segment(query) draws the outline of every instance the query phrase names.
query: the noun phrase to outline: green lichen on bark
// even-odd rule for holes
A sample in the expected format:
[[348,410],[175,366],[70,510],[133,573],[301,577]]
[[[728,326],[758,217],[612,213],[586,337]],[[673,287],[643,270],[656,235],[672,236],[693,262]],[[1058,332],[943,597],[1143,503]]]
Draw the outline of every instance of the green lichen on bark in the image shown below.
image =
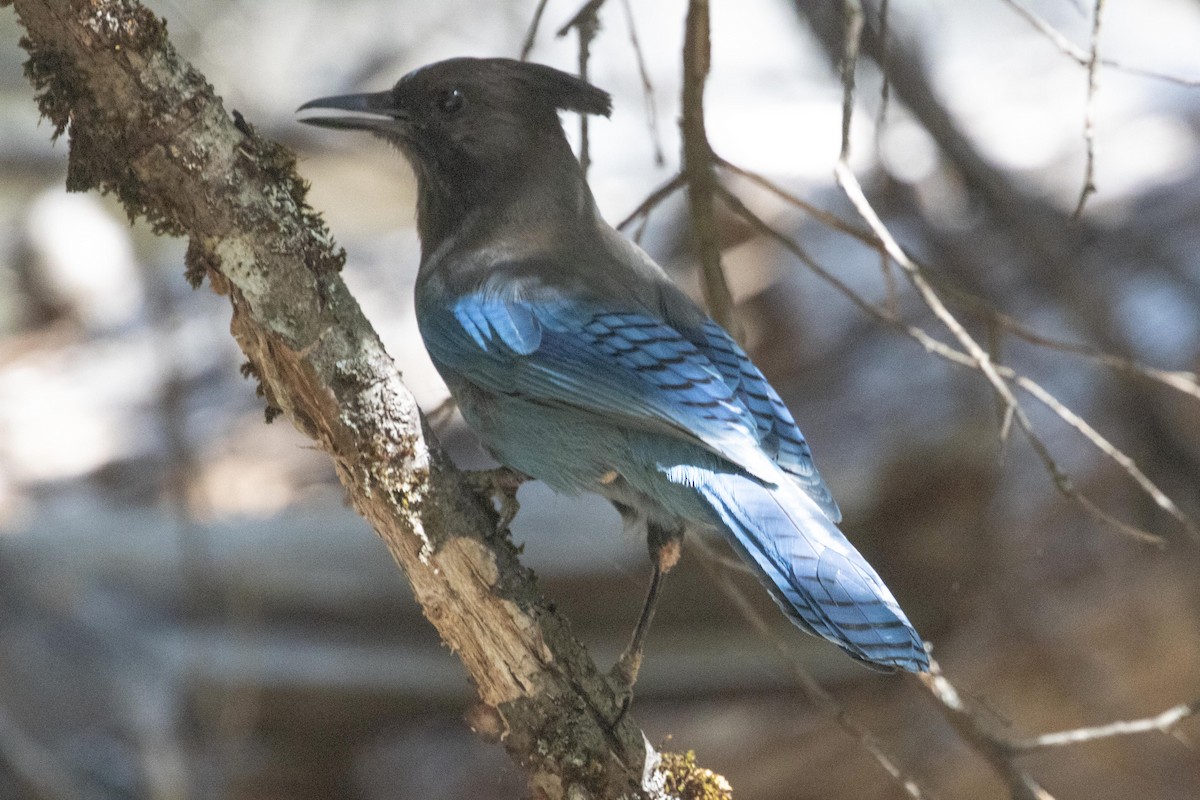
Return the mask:
[[667,796],[681,800],[732,800],[732,790],[728,782],[723,776],[697,765],[695,753],[691,750],[683,754],[671,753],[662,753],[660,769],[665,775],[664,791]]
[[[168,136],[171,121],[186,119],[188,114],[211,100],[211,88],[193,70],[188,77],[196,86],[196,97],[163,96],[154,112],[170,109],[171,116],[130,112],[143,106],[135,101],[126,106],[112,98],[99,98],[92,82],[95,76],[79,65],[70,49],[31,30],[20,42],[29,55],[23,70],[35,89],[39,112],[54,125],[54,139],[70,129],[67,187],[69,191],[96,190],[117,196],[131,218],[145,217],[157,234],[181,235],[184,231],[175,208],[146,193],[131,166],[141,150]],[[73,35],[91,47],[103,48],[125,63],[125,83],[134,84],[144,65],[154,58],[175,58],[167,40],[165,22],[140,5],[129,3],[74,2],[70,8]],[[132,91],[131,85],[117,88],[118,95]]]
[[23,66],[24,75],[35,89],[35,101],[42,117],[50,121],[55,128],[51,140],[57,140],[66,130],[71,119],[72,109],[83,99],[78,95],[87,88],[82,77],[75,72],[73,61],[62,52],[51,47],[40,47],[27,36],[20,39],[19,44],[29,55]]

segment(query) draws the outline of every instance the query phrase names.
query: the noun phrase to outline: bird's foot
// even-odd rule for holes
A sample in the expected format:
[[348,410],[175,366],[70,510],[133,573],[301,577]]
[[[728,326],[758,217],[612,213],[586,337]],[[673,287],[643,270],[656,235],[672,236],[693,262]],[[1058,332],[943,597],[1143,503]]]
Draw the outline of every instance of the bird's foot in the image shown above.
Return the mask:
[[627,648],[622,654],[609,672],[608,678],[617,696],[618,704],[618,711],[610,726],[613,730],[620,724],[630,709],[633,699],[633,687],[636,682],[642,661],[642,653],[640,647],[635,653]]
[[517,491],[522,484],[531,479],[528,475],[504,466],[492,469],[471,471],[466,473],[466,481],[476,493],[496,501],[498,505],[497,509],[499,516],[496,530],[500,532],[506,531],[520,509],[517,499]]

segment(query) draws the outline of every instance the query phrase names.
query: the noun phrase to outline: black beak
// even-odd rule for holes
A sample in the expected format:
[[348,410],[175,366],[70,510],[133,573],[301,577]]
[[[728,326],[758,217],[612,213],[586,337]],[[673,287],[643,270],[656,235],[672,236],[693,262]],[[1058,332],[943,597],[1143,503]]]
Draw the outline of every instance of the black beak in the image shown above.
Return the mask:
[[398,105],[392,91],[382,92],[325,97],[306,102],[298,108],[297,112],[314,109],[346,111],[369,116],[319,116],[300,119],[302,123],[331,129],[362,130],[377,132],[394,132],[398,123],[406,119],[407,115]]

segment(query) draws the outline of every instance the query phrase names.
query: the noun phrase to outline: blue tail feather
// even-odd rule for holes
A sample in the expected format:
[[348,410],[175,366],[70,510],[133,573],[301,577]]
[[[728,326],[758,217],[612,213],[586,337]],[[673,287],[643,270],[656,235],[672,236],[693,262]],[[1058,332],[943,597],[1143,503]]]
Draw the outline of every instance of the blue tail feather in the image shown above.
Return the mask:
[[672,481],[692,486],[711,508],[731,544],[756,571],[760,579],[787,616],[802,629],[833,642],[862,663],[887,670],[928,671],[929,663],[923,642],[878,575],[812,499],[786,481],[772,488],[742,475],[719,473],[696,467],[674,468],[666,473]]

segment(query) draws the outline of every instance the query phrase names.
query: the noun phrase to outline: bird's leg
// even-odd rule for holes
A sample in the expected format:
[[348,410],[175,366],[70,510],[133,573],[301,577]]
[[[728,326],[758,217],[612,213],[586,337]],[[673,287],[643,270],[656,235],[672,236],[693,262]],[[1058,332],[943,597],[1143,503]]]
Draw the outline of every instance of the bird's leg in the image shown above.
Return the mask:
[[652,521],[647,521],[647,537],[652,567],[651,579],[643,606],[629,643],[609,674],[621,693],[621,707],[613,724],[614,728],[624,718],[632,703],[634,686],[642,663],[644,642],[655,612],[663,580],[680,558],[682,546],[683,529],[664,527]]
[[508,467],[503,466],[492,469],[469,471],[465,474],[467,482],[478,494],[497,501],[499,517],[496,530],[501,533],[506,530],[519,511],[519,504],[517,500],[517,491],[522,484],[531,479],[528,475]]

